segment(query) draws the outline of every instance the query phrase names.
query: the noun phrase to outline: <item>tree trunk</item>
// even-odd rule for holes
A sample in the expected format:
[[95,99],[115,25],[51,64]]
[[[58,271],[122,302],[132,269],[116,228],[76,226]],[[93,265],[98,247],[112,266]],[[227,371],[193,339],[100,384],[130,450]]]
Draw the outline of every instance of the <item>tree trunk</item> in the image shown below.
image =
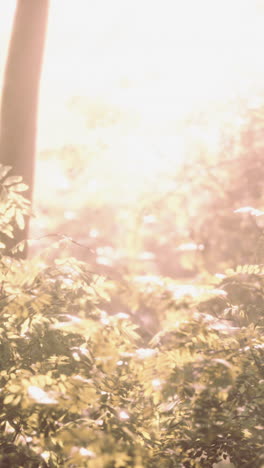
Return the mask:
[[[17,4],[5,71],[0,116],[0,163],[12,166],[12,175],[21,175],[30,189],[24,195],[32,202],[34,178],[36,135],[39,87],[48,15],[49,0],[17,0]],[[8,241],[8,248],[12,248],[16,243],[28,238],[29,220],[27,220],[24,231],[15,230],[15,239]],[[24,251],[24,258],[27,252]]]

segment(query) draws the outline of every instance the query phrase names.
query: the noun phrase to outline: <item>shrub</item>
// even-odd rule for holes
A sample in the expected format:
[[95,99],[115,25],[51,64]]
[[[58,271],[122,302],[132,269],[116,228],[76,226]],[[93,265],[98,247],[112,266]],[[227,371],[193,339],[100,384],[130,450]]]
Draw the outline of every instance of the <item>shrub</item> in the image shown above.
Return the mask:
[[[162,277],[128,277],[111,281],[89,270],[86,263],[70,258],[57,258],[47,265],[41,256],[28,260],[17,260],[7,255],[1,255],[0,336],[1,367],[0,418],[1,434],[0,467],[64,467],[113,468],[134,467],[138,468],[211,467],[222,458],[229,458],[236,467],[261,468],[264,462],[264,402],[263,333],[264,269],[262,265],[244,265],[228,272],[219,279],[210,276],[208,284],[185,285]],[[157,319],[159,329],[148,336],[136,325],[136,315],[113,311],[111,315],[103,310],[121,290],[129,311],[148,308]],[[1,222],[4,227],[17,218],[17,212],[21,212],[21,196],[16,197],[13,186],[3,183],[1,187],[6,191],[5,203],[15,203],[15,209],[8,216],[3,208]]]

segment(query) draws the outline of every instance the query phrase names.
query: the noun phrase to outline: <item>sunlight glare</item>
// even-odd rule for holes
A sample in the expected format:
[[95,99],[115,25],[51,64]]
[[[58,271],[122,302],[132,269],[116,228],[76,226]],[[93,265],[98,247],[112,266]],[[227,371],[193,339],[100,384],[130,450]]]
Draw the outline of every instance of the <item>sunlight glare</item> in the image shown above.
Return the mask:
[[55,399],[50,397],[47,393],[40,388],[39,387],[30,385],[28,388],[28,395],[39,404],[51,404],[53,405],[58,403]]
[[127,414],[128,413],[124,411],[120,411],[119,416],[120,419],[122,420],[126,420],[130,418],[131,417]]
[[[101,0],[94,2],[78,0],[78,8],[69,0],[65,0],[62,9],[60,0],[51,0],[50,5],[50,17],[41,84],[38,137],[38,150],[67,145],[89,144],[93,135],[106,144],[107,167],[104,159],[98,162],[99,170],[105,170],[105,175],[100,186],[88,185],[89,189],[95,192],[104,190],[111,179],[119,196],[133,197],[130,193],[141,193],[150,184],[158,180],[161,172],[170,172],[173,165],[179,165],[188,156],[189,140],[202,138],[205,144],[213,152],[219,144],[219,134],[215,129],[217,125],[203,129],[203,135],[183,135],[181,123],[191,113],[246,94],[250,94],[263,83],[264,67],[262,45],[264,41],[263,18],[264,12],[256,1],[240,0],[214,2],[207,0],[165,1],[135,0],[126,2]],[[15,1],[9,1],[0,19],[3,30],[1,37],[5,49],[15,5]],[[47,180],[48,185],[60,184],[61,190],[68,190],[69,182],[62,179],[61,175],[53,173]],[[73,98],[77,104],[72,107],[68,104]]]

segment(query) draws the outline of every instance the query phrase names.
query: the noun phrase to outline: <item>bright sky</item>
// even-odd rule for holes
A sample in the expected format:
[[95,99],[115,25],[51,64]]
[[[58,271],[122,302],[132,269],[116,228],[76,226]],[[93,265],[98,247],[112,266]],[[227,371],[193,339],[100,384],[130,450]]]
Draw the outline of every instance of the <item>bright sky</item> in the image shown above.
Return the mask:
[[[264,0],[57,0],[50,0],[51,4],[47,44],[42,79],[38,139],[38,149],[88,141],[88,133],[86,125],[87,107],[99,101],[105,105],[117,107],[127,116],[132,112],[136,119],[127,118],[121,129],[111,130],[111,138],[126,135],[129,139],[126,145],[131,147],[131,138],[137,140],[133,143],[138,147],[140,139],[146,136],[158,142],[159,147],[182,148],[181,136],[175,134],[175,124],[185,118],[188,113],[215,103],[223,102],[240,95],[253,95],[264,79],[264,56],[263,52],[264,38]],[[0,39],[5,45],[10,31],[15,0],[1,0]],[[145,139],[141,150],[136,150],[140,161],[147,152]],[[72,96],[82,96],[78,105],[69,103]],[[3,53],[0,62],[2,68],[5,57]],[[124,143],[119,141],[120,145],[124,154]]]

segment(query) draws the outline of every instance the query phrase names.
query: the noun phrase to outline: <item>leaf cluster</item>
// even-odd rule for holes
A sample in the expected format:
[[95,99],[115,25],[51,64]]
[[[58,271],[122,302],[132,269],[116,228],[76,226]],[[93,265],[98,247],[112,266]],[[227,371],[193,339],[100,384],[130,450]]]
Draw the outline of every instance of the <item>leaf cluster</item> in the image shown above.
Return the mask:
[[[264,396],[263,339],[264,265],[241,265],[218,278],[209,276],[206,283],[184,285],[174,280],[156,276],[140,276],[110,280],[90,271],[86,263],[72,258],[57,258],[48,264],[39,257],[28,260],[18,260],[2,254],[0,261],[0,440],[0,465],[35,468],[77,467],[100,468],[181,468],[209,468],[222,459],[229,458],[235,467],[262,468],[264,460]],[[149,334],[142,332],[147,322],[138,324],[137,315],[145,308],[157,319]],[[128,314],[107,308],[120,292]],[[14,197],[10,190],[7,196]]]

